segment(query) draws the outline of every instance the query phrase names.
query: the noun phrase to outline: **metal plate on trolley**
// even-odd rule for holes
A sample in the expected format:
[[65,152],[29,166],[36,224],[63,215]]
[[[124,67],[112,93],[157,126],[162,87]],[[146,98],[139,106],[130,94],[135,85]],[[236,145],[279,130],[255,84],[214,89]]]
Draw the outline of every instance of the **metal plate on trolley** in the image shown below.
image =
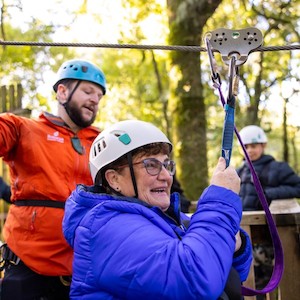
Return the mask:
[[245,29],[237,30],[233,30],[222,28],[217,29],[213,31],[206,33],[205,38],[208,38],[212,48],[220,53],[224,62],[229,65],[231,56],[235,55],[237,59],[236,62],[236,66],[241,65],[245,63],[247,59],[250,52],[251,51],[261,46],[263,42],[263,36],[260,30],[256,28],[250,27]]

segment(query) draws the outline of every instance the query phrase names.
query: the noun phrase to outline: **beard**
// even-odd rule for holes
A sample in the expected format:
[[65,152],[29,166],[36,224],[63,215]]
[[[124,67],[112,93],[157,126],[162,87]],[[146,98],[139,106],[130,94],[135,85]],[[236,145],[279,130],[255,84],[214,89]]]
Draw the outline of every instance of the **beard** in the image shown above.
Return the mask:
[[64,106],[71,120],[78,126],[82,128],[85,128],[91,125],[95,121],[96,115],[95,113],[90,120],[88,120],[84,119],[81,113],[81,109],[74,103],[72,101],[68,101],[68,102],[64,104]]

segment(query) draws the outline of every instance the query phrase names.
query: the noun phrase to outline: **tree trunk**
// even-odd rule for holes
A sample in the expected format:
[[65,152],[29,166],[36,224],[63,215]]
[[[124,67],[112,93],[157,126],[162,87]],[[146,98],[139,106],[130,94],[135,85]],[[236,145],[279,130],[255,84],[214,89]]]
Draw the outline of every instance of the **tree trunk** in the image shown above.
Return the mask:
[[[185,191],[186,196],[192,200],[197,200],[203,189],[207,186],[208,182],[207,151],[206,126],[206,111],[203,92],[203,87],[201,79],[200,54],[195,52],[183,52],[180,51],[171,53],[172,65],[176,66],[178,78],[177,86],[172,95],[173,123],[173,140],[175,147],[175,155],[179,171],[178,177]],[[180,45],[199,46],[202,42],[202,29],[206,22],[221,2],[221,0],[211,1],[207,1],[191,0],[187,1],[175,0],[167,0],[169,15],[170,35],[169,37],[171,45]]]
[[288,144],[287,127],[287,105],[288,99],[282,99],[284,100],[283,117],[283,161],[289,163],[289,157]]

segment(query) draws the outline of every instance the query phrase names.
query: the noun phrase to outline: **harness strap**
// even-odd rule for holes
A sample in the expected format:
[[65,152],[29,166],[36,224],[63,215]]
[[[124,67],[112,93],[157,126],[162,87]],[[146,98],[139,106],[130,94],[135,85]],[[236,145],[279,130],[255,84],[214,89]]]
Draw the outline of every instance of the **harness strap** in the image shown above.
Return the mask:
[[0,267],[0,271],[3,271],[7,266],[11,264],[14,265],[18,265],[20,262],[20,258],[12,251],[11,250],[6,243],[5,243],[1,245],[0,249],[2,258],[1,257]]
[[[7,244],[0,241],[0,245],[2,243],[0,247],[1,258],[0,265],[0,270],[1,272],[5,269],[11,265],[17,266],[18,265],[24,265],[24,264],[16,254],[9,248]],[[66,276],[60,275],[62,276],[56,276],[59,278],[60,282],[63,286],[68,287],[71,285],[72,278],[71,274],[70,276]],[[42,297],[41,299],[47,299]],[[28,268],[29,269],[30,268],[26,266],[26,268]],[[52,290],[52,285],[51,288]]]
[[60,281],[64,286],[69,287],[71,285],[72,277],[73,276],[59,276]]
[[65,202],[50,200],[32,200],[28,199],[30,200],[18,200],[12,203],[15,204],[17,206],[31,206],[44,207],[59,208],[64,209],[65,207]]
[[[237,129],[235,125],[234,127],[235,133],[243,150],[246,160],[248,163],[251,173],[253,177],[253,182],[262,206],[265,212],[266,218],[268,225],[270,234],[272,238],[273,247],[274,251],[274,265],[273,272],[269,281],[267,285],[263,289],[259,290],[253,289],[248,287],[242,286],[242,295],[247,296],[263,295],[272,291],[278,286],[283,275],[284,263],[283,249],[279,235],[274,221],[271,213],[269,209],[269,205],[265,196],[262,186],[251,161]],[[225,101],[224,97],[222,93],[221,86],[217,88],[219,93],[219,97],[224,107]]]

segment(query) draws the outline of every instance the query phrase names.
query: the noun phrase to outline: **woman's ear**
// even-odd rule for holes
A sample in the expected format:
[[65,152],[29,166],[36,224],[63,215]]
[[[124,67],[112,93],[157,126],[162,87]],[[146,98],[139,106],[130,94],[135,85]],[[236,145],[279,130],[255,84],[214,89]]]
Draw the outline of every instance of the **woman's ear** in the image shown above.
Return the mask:
[[114,190],[118,190],[119,182],[119,175],[117,171],[113,169],[107,169],[105,173],[105,178],[110,187],[114,189]]

